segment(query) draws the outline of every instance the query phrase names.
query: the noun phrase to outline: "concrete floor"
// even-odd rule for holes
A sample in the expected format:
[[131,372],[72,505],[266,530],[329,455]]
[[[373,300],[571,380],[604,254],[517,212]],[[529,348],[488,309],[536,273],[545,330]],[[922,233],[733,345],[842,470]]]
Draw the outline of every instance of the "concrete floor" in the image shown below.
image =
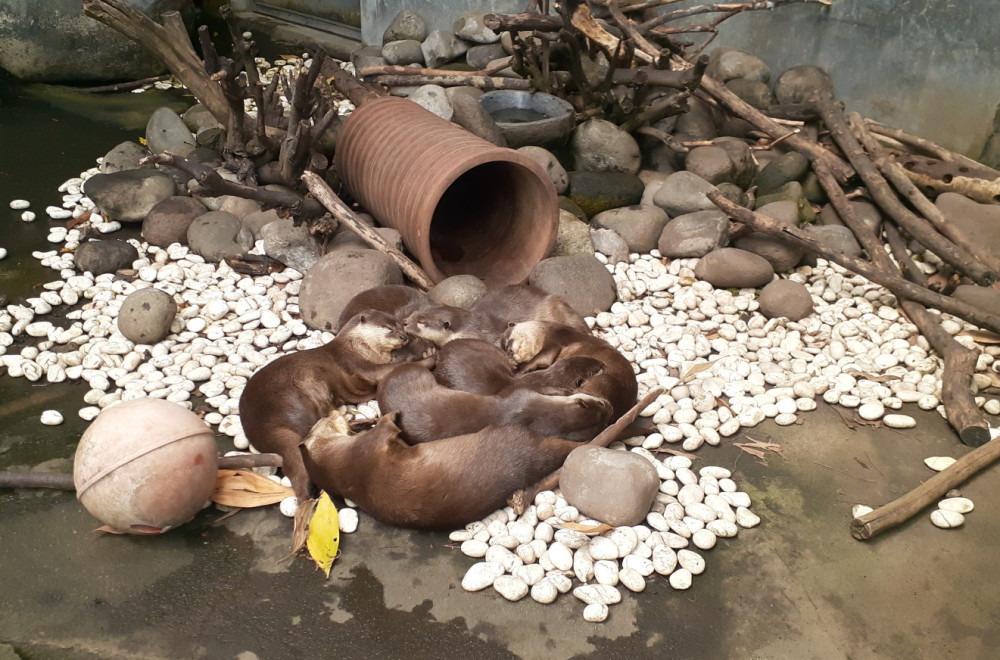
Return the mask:
[[[963,528],[942,531],[931,526],[926,513],[867,544],[853,540],[847,529],[853,503],[881,504],[899,496],[929,476],[923,457],[966,453],[939,416],[921,413],[917,429],[903,432],[865,427],[848,429],[834,409],[823,405],[799,426],[782,428],[766,423],[749,432],[751,438],[778,443],[785,457],[769,453],[766,466],[731,445],[698,451],[703,462],[731,467],[738,483],[750,493],[763,523],[705,553],[708,567],[687,592],[674,592],[664,579],[653,580],[642,594],[627,594],[602,625],[582,621],[582,604],[569,595],[546,607],[528,600],[509,604],[493,592],[465,593],[458,584],[471,561],[449,545],[446,535],[386,528],[363,516],[359,532],[342,537],[342,554],[327,581],[304,559],[283,562],[292,522],[271,508],[242,512],[219,523],[220,513],[209,509],[185,526],[160,537],[115,537],[92,532],[99,525],[67,492],[0,491],[0,658],[172,658],[232,658],[248,651],[260,658],[628,658],[996,658],[1000,647],[1000,599],[990,550],[1000,539],[1000,470],[988,470],[961,488],[977,504]],[[0,436],[0,469],[12,465],[26,439],[23,429],[38,428],[36,411],[19,409],[16,416],[27,421]],[[68,469],[68,459],[55,459],[51,465]]]

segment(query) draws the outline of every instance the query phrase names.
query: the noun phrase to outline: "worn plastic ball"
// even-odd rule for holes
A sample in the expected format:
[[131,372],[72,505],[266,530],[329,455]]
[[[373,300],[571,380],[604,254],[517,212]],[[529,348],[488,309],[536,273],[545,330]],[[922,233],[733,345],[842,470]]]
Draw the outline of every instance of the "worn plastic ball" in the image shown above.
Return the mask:
[[179,405],[161,399],[143,398],[121,403],[106,409],[92,422],[80,440],[74,460],[74,482],[78,498],[88,511],[115,532],[137,534],[159,534],[191,520],[211,496],[217,476],[217,452],[212,431],[198,416]]

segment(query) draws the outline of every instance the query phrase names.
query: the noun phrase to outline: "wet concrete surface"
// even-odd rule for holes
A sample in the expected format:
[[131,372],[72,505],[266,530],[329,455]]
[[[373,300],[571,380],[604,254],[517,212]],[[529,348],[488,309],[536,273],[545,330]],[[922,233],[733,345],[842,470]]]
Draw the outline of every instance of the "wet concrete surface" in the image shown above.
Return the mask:
[[[292,524],[273,507],[244,511],[226,519],[211,508],[183,527],[158,537],[119,537],[96,533],[97,524],[68,492],[0,491],[0,641],[25,658],[231,658],[248,651],[261,658],[647,658],[994,658],[1000,643],[1000,593],[993,579],[992,549],[1000,537],[1000,472],[989,469],[961,488],[977,505],[962,528],[942,531],[931,526],[926,513],[870,542],[855,541],[847,530],[853,503],[878,505],[899,496],[933,474],[921,462],[927,456],[965,454],[942,419],[922,413],[916,430],[846,427],[836,409],[823,405],[799,426],[781,428],[767,422],[749,431],[750,438],[779,444],[784,457],[767,451],[767,466],[732,445],[700,449],[698,463],[731,467],[738,484],[750,493],[762,523],[704,553],[708,567],[689,591],[674,592],[663,578],[651,579],[643,594],[627,594],[602,625],[582,621],[582,604],[568,594],[547,607],[528,600],[509,604],[493,591],[466,594],[458,584],[472,560],[461,555],[444,534],[392,529],[363,516],[358,533],[342,536],[341,552],[328,581],[304,558],[285,560]],[[0,467],[6,467],[9,452],[0,454]]]

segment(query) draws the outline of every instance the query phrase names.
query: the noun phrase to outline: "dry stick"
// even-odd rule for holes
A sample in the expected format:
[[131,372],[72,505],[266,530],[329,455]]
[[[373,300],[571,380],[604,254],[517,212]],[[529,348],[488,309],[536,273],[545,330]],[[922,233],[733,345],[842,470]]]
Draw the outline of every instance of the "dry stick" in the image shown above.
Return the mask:
[[495,32],[506,31],[512,32],[538,30],[544,32],[557,32],[565,26],[561,16],[547,16],[531,12],[511,14],[485,14],[483,21],[484,25]]
[[[623,40],[607,31],[592,15],[589,8],[586,4],[581,3],[570,8],[569,18],[572,25],[591,41],[605,49],[609,56],[617,51]],[[652,54],[637,46],[634,52],[635,57],[649,63],[654,63],[658,58],[660,52],[657,48]]]
[[[788,135],[788,130],[745,102],[716,80],[706,75],[702,77],[700,88],[710,95],[731,112],[746,120],[773,139],[783,138],[786,145],[808,157],[814,166],[826,167],[841,184],[845,184],[854,174],[854,170],[844,161],[815,142],[800,135]],[[691,66],[685,62],[685,66]]]
[[162,15],[163,25],[158,24],[121,0],[83,0],[83,13],[101,22],[143,46],[159,58],[224,127],[229,125],[229,107],[219,86],[208,78],[202,62],[194,51],[182,20],[177,12],[167,12]]
[[[72,491],[76,489],[73,474],[0,471],[0,488],[46,488],[50,489]],[[219,469],[248,469],[256,467],[282,467],[282,459],[280,455],[268,453],[225,457],[219,457],[218,462]]]
[[[942,381],[942,399],[947,419],[965,445],[977,446],[989,440],[989,428],[983,413],[976,404],[972,391],[972,380],[978,360],[979,352],[964,346],[952,338],[940,325],[940,319],[919,303],[901,298],[901,308],[944,361]],[[837,213],[856,236],[877,268],[887,274],[897,273],[903,265],[914,272],[918,272],[902,245],[895,250],[900,267],[892,261],[874,232],[855,216],[852,205],[829,172],[819,169],[816,174]],[[895,232],[895,228],[887,223],[885,230],[890,235]]]
[[331,58],[327,58],[321,66],[321,75],[328,85],[332,85],[336,90],[348,98],[355,106],[359,106],[368,101],[384,95],[385,91],[373,86],[365,84],[356,77],[343,69]]
[[779,237],[785,240],[862,276],[869,280],[886,288],[899,298],[911,299],[963,319],[976,326],[1000,333],[1000,316],[974,307],[966,303],[927,289],[877,267],[866,261],[831,250],[822,243],[796,227],[788,227],[771,218],[739,206],[726,199],[717,189],[707,193],[707,197],[719,208],[739,222],[746,224],[756,231]]
[[[646,394],[641,400],[614,423],[604,430],[588,443],[581,443],[581,447],[588,444],[597,447],[606,447],[620,436],[628,426],[632,424],[641,412],[647,407],[663,392],[663,388],[655,388]],[[558,486],[561,467],[549,475],[530,487],[516,491],[508,500],[508,503],[514,510],[518,516],[533,502],[536,495],[540,492],[553,489]]]
[[700,14],[721,12],[726,13],[738,13],[744,11],[769,10],[780,4],[807,3],[818,3],[830,6],[830,0],[752,0],[748,2],[730,3],[723,3],[700,5],[662,14],[643,23],[638,26],[639,31],[644,33],[655,27],[667,22]]
[[419,266],[390,244],[372,228],[360,220],[317,174],[308,171],[303,173],[302,178],[311,192],[333,216],[358,234],[365,242],[389,256],[416,285],[426,291],[433,287],[434,283]]
[[891,253],[896,261],[903,277],[921,286],[928,287],[927,277],[918,267],[906,250],[906,243],[899,231],[894,225],[887,223],[883,226],[883,232]]
[[[459,71],[444,69],[410,67],[398,65],[374,65],[361,67],[357,73],[358,77],[363,78],[386,75],[401,76],[451,76],[466,77],[487,76],[496,71],[496,67],[475,71]],[[510,56],[505,59],[509,64]],[[501,69],[507,67],[498,65]]]
[[902,204],[849,129],[843,109],[839,103],[831,98],[816,100],[817,108],[831,134],[862,180],[876,204],[915,239],[957,270],[966,274],[976,283],[987,286],[995,280],[996,273],[978,261],[967,251],[957,246],[936,231],[928,221],[915,215]]
[[374,82],[390,87],[432,84],[445,87],[468,86],[489,90],[498,89],[505,89],[527,91],[531,89],[531,81],[525,79],[451,73],[447,75],[382,75],[375,77]]
[[984,204],[995,204],[1000,203],[1000,179],[992,180],[973,177],[957,176],[951,176],[945,180],[904,168],[905,174],[914,184],[932,191],[937,194],[945,192],[954,192],[965,196],[974,201]]
[[922,484],[899,498],[873,511],[851,521],[850,526],[852,536],[858,540],[868,540],[887,530],[899,525],[908,520],[927,506],[942,498],[949,490],[958,486],[983,469],[1000,459],[1000,442],[989,442],[958,459],[955,463],[933,476]]
[[947,149],[929,140],[912,135],[900,130],[887,127],[870,119],[864,119],[864,124],[871,132],[891,138],[911,149],[939,159],[944,161],[951,162],[967,167],[981,174],[985,178],[1000,179],[1000,172],[977,161]]
[[631,38],[637,49],[653,55],[652,64],[654,68],[659,69],[664,68],[669,66],[669,59],[662,59],[662,50],[654,44],[648,41],[636,27],[634,23],[623,14],[616,0],[608,0],[606,6],[613,19],[620,29]]
[[866,129],[858,113],[851,113],[848,117],[848,122],[855,136],[869,153],[877,168],[905,199],[932,224],[934,228],[960,248],[964,249],[980,262],[995,273],[1000,275],[1000,259],[985,250],[973,241],[958,227],[947,219],[941,212],[909,179],[904,168],[891,160],[886,152],[878,142]]

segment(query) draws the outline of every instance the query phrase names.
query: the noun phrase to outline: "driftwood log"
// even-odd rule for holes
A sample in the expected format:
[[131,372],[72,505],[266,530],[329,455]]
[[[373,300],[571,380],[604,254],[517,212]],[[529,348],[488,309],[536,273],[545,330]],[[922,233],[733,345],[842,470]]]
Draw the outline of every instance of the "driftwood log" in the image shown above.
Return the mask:
[[961,457],[952,465],[936,474],[916,488],[899,498],[851,521],[850,528],[852,536],[859,540],[869,540],[882,533],[905,522],[928,506],[944,497],[947,491],[960,485],[979,472],[1000,459],[1000,442],[991,441]]

